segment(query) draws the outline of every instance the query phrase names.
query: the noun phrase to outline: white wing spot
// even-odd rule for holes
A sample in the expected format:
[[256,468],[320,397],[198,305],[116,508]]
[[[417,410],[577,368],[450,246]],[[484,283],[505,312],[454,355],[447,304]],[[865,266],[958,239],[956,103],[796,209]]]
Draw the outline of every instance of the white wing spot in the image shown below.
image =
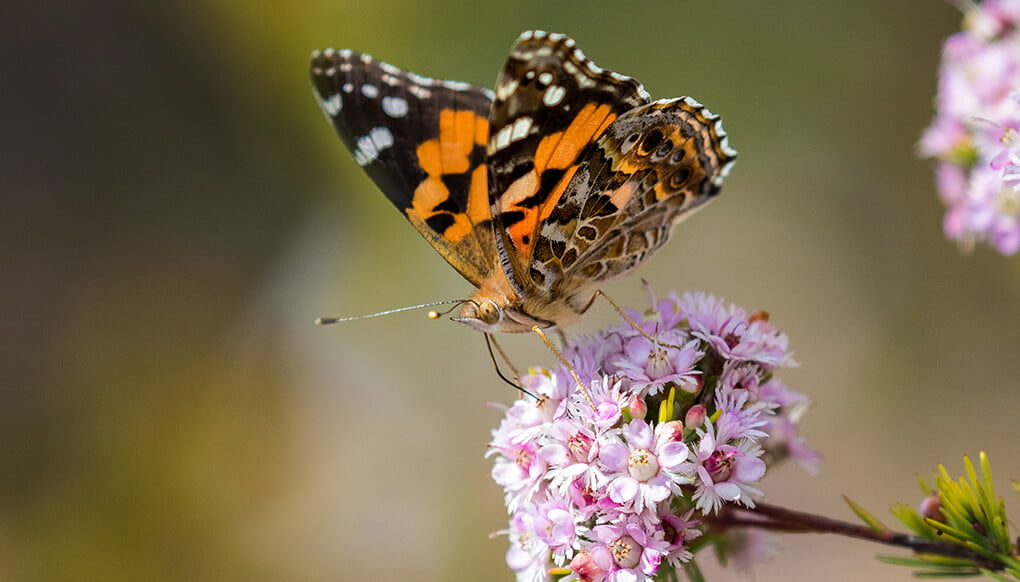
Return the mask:
[[420,85],[410,85],[408,88],[408,92],[420,99],[428,99],[431,95],[431,91]]
[[529,117],[521,117],[515,121],[512,127],[512,131],[510,137],[511,142],[520,140],[527,136],[532,126],[533,120]]
[[519,85],[519,81],[516,79],[508,79],[497,88],[496,95],[499,100],[506,100],[516,90]]
[[358,139],[356,149],[354,155],[355,160],[360,166],[364,166],[372,162],[378,158],[380,152],[393,145],[394,141],[393,135],[389,129],[384,127],[375,127],[366,135]]
[[431,78],[424,77],[410,72],[406,72],[408,77],[412,83],[416,83],[422,85],[434,86],[436,83],[435,79]]
[[384,62],[380,62],[379,67],[386,73],[390,75],[394,75],[398,76],[403,72],[398,68],[388,63]]
[[566,91],[564,87],[557,85],[551,85],[545,92],[543,96],[543,103],[547,106],[551,107],[560,103],[565,95]]
[[383,111],[388,115],[395,118],[404,117],[407,113],[409,108],[408,103],[404,98],[397,96],[387,96],[382,99],[381,103]]
[[345,83],[342,87],[343,92],[350,94],[353,90],[353,85],[350,83]]
[[379,92],[378,88],[374,85],[370,84],[366,84],[361,86],[361,92],[365,97],[370,98],[374,98],[378,96]]
[[553,74],[547,71],[542,73],[538,77],[538,81],[543,85],[550,85],[553,81]]
[[342,99],[340,93],[333,93],[326,99],[321,101],[321,105],[324,111],[331,117],[337,116],[342,109],[343,105]]
[[466,91],[470,90],[472,86],[468,83],[464,82],[452,81],[443,81],[442,85],[447,88],[456,91]]
[[496,135],[493,141],[495,145],[495,152],[503,149],[509,145],[511,140],[511,134],[512,126],[504,126]]

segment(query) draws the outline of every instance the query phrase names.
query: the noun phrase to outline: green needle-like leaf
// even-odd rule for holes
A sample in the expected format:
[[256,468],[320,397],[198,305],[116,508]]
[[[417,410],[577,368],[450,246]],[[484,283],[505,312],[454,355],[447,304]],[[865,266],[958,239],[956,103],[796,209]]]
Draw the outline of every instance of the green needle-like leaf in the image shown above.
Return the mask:
[[848,504],[852,511],[869,527],[873,530],[879,533],[887,533],[891,530],[884,524],[869,512],[846,496],[843,496],[844,501]]

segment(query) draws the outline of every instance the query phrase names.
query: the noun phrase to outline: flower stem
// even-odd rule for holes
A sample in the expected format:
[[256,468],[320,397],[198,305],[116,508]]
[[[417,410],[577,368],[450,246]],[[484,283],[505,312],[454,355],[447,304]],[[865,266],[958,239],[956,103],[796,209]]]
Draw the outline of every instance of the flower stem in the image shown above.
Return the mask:
[[977,566],[994,570],[1001,570],[1003,565],[960,545],[887,530],[881,531],[865,526],[767,504],[759,504],[754,508],[726,507],[715,517],[711,519],[712,524],[721,528],[738,527],[747,527],[781,531],[788,533],[831,533],[909,549],[917,553],[938,555],[969,560]]

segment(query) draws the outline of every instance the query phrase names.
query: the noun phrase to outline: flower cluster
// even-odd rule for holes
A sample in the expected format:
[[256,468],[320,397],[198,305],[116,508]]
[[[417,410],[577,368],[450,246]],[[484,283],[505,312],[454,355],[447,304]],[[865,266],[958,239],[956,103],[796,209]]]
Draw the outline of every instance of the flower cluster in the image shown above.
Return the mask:
[[692,541],[708,532],[708,519],[727,503],[753,507],[759,481],[773,462],[792,456],[811,466],[819,459],[797,434],[795,423],[808,402],[773,376],[774,369],[793,364],[786,335],[777,331],[763,311],[751,314],[710,295],[688,293],[653,302],[646,313],[627,312],[631,320],[571,342],[562,351],[586,389],[582,390],[569,369],[533,370],[521,380],[530,394],[510,406],[490,445],[489,454],[494,457],[493,479],[503,487],[510,516],[508,563],[522,581],[543,581],[558,573],[563,581],[633,581],[650,579],[664,566],[678,569],[692,558]]
[[1004,254],[1013,254],[1020,249],[1020,98],[1020,0],[986,0],[968,10],[964,23],[964,30],[948,38],[943,49],[935,117],[921,138],[920,148],[922,155],[936,159],[936,178],[940,195],[948,208],[944,221],[945,235],[968,246],[977,241],[989,242]]

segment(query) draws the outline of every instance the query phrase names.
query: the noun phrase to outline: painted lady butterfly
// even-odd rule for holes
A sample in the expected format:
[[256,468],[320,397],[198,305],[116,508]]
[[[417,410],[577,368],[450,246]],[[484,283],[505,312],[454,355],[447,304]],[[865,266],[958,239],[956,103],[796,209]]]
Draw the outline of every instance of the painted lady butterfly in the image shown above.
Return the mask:
[[598,284],[633,270],[666,242],[674,225],[715,196],[735,159],[718,117],[690,97],[653,101],[637,80],[596,66],[564,35],[531,30],[519,36],[493,92],[470,84],[424,78],[350,50],[322,49],[311,54],[311,75],[317,100],[358,163],[428,242],[477,289],[454,319],[483,332],[521,332],[569,325],[578,319],[591,302]]

